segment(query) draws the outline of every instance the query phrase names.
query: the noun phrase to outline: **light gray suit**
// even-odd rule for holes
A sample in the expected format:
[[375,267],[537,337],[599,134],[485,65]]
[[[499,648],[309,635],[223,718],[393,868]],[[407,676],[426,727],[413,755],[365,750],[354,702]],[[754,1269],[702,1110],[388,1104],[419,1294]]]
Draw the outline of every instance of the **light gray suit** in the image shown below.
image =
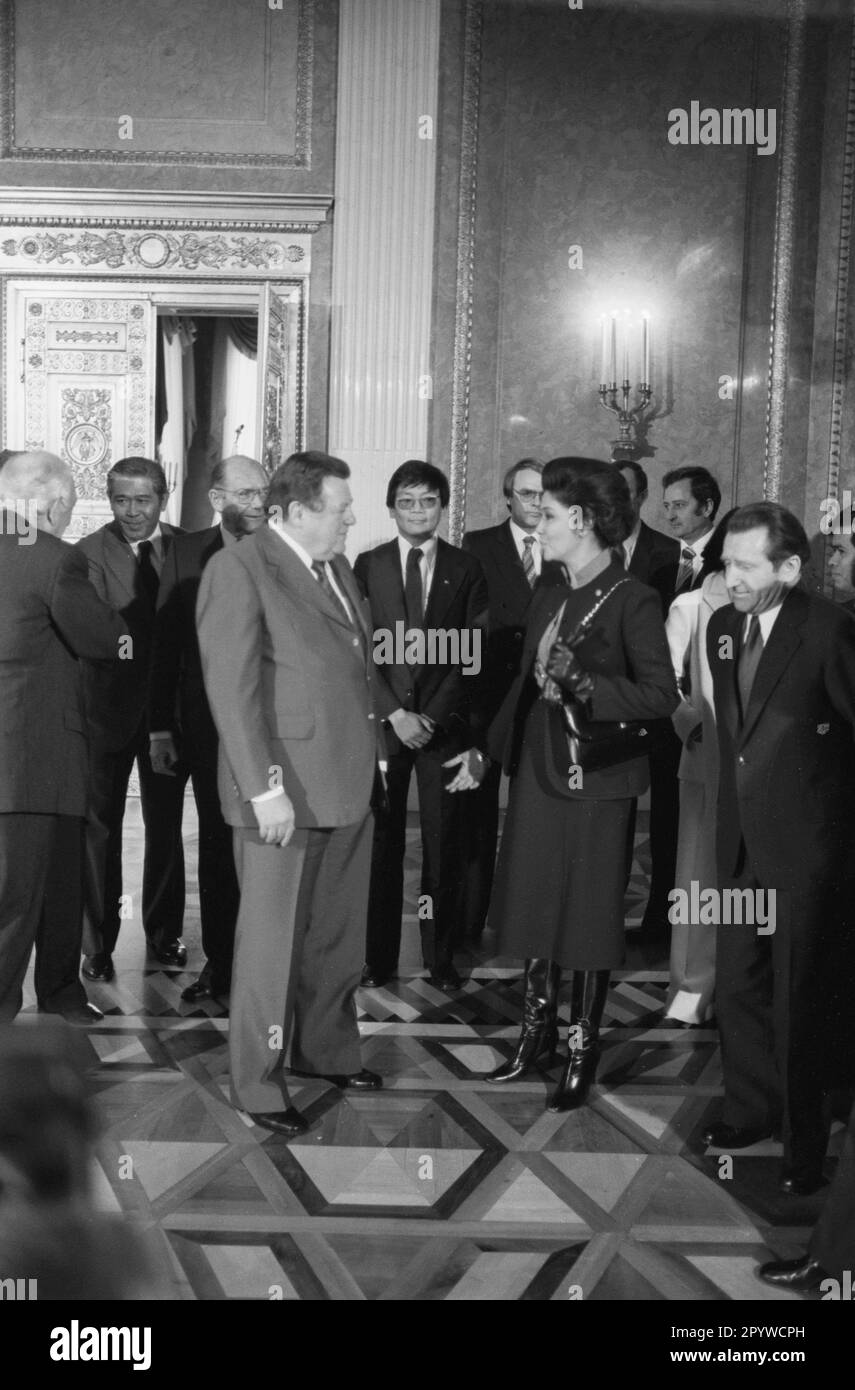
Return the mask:
[[[344,557],[335,557],[332,570],[357,622],[352,626],[295,552],[267,526],[213,557],[203,573],[196,613],[206,690],[220,739],[219,778],[224,817],[235,829],[235,851],[241,889],[230,1018],[231,1098],[238,1107],[254,1113],[277,1111],[289,1104],[282,1063],[312,1074],[351,1074],[362,1067],[354,998],[362,965],[371,849],[370,802],[382,737],[374,707],[375,676],[369,611]],[[286,848],[262,842],[250,800],[280,782],[294,806],[296,829]]]

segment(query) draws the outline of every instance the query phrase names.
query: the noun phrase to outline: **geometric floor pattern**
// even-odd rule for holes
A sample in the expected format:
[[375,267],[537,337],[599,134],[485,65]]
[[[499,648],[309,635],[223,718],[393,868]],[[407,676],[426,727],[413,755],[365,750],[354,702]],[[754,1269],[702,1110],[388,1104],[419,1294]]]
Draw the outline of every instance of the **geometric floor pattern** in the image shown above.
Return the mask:
[[[92,1082],[103,1125],[95,1178],[98,1203],[106,1212],[122,1212],[159,1245],[172,1298],[204,1300],[703,1300],[800,1300],[759,1283],[752,1272],[760,1260],[802,1253],[822,1200],[779,1197],[775,1184],[781,1147],[770,1141],[734,1156],[731,1173],[702,1145],[701,1132],[720,1104],[721,1080],[716,1031],[659,1028],[667,978],[665,960],[628,940],[627,967],[615,973],[606,1013],[599,1082],[586,1109],[569,1115],[549,1114],[544,1104],[559,1067],[498,1090],[484,1083],[482,1075],[510,1053],[521,1011],[520,964],[491,956],[489,931],[457,996],[432,989],[417,964],[418,834],[414,825],[408,833],[405,953],[400,979],[359,997],[364,1065],[384,1075],[383,1092],[343,1095],[323,1081],[293,1079],[292,1099],[309,1121],[310,1132],[291,1142],[255,1126],[227,1102],[227,1012],[220,1004],[184,1005],[179,992],[199,968],[198,898],[189,897],[185,934],[193,970],[148,969],[133,920],[123,924],[114,983],[90,987],[90,996],[109,1016],[85,1035],[91,1052]],[[626,923],[631,927],[643,912],[648,858],[645,813],[641,811]],[[138,893],[142,843],[136,804],[130,801],[125,852],[126,892]],[[195,823],[189,801],[185,839],[190,885],[195,873]],[[838,1125],[832,1140],[828,1173],[843,1134]]]

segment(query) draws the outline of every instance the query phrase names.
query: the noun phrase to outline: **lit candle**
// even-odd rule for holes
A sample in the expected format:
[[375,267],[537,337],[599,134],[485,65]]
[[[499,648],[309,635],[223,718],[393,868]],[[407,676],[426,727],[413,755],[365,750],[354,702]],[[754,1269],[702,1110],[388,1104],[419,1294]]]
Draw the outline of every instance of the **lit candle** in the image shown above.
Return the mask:
[[608,383],[608,341],[607,318],[604,313],[601,317],[601,372],[600,381],[603,385]]
[[649,386],[650,382],[650,351],[649,328],[649,316],[645,313],[642,317],[642,335],[643,385]]
[[629,316],[625,313],[623,323],[623,382],[628,384],[630,371],[629,362]]
[[609,381],[612,386],[616,386],[617,380],[617,313],[613,312],[611,316],[611,342],[610,365],[611,369],[610,374]]

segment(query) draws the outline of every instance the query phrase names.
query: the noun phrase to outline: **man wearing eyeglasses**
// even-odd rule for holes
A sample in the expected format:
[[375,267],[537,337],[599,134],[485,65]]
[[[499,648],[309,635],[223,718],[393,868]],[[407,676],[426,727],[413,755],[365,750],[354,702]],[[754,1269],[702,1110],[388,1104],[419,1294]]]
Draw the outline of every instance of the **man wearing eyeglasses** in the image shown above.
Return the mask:
[[[487,582],[489,625],[483,683],[480,688],[483,724],[488,725],[499,709],[518,672],[527,612],[536,585],[561,580],[560,567],[552,562],[544,563],[536,530],[540,521],[542,462],[525,457],[507,469],[501,486],[509,515],[501,524],[465,533],[462,546],[480,561]],[[490,898],[497,845],[501,765],[491,762],[481,786],[466,799],[466,862],[464,928],[468,938],[478,941],[484,927]]]
[[135,760],[138,768],[145,843],[141,913],[150,955],[160,964],[180,969],[186,962],[186,949],[180,938],[185,898],[184,863],[181,830],[184,788],[175,781],[157,776],[150,762],[146,705],[156,605],[161,573],[178,530],[161,519],[169,496],[163,468],[152,459],[129,457],[116,462],[107,475],[107,493],[114,519],[78,543],[88,562],[90,580],[100,596],[123,615],[130,641],[113,664],[88,664],[85,679],[87,716],[90,728],[90,790],[87,820],[83,976],[90,981],[109,981],[114,977],[113,953],[123,918],[140,919],[139,907],[125,898],[122,889],[122,827],[129,780]]
[[177,778],[182,788],[191,777],[199,824],[198,873],[202,939],[206,962],[197,979],[183,990],[182,997],[189,1004],[229,993],[239,892],[232,849],[232,831],[223,818],[217,786],[218,737],[205,691],[195,617],[196,603],[202,572],[212,557],[263,526],[268,479],[260,463],[250,458],[238,455],[220,461],[211,472],[209,498],[220,522],[210,528],[175,538],[161,575],[149,688],[150,757],[154,771],[164,777]]
[[[378,664],[379,690],[388,733],[387,808],[376,813],[372,857],[364,985],[381,986],[396,972],[401,936],[407,797],[412,771],[416,772],[422,845],[421,896],[430,904],[429,915],[420,917],[422,956],[432,984],[443,990],[457,989],[462,983],[453,963],[453,952],[460,929],[460,843],[462,820],[461,799],[447,790],[449,776],[442,762],[473,745],[471,719],[480,671],[467,678],[453,652],[446,651],[431,664]],[[394,472],[387,488],[387,505],[398,530],[397,538],[359,555],[353,570],[370,604],[376,643],[378,631],[456,632],[473,634],[478,629],[477,647],[480,654],[481,629],[486,622],[487,593],[479,561],[435,535],[449,498],[449,480],[441,470],[422,460],[408,460]]]

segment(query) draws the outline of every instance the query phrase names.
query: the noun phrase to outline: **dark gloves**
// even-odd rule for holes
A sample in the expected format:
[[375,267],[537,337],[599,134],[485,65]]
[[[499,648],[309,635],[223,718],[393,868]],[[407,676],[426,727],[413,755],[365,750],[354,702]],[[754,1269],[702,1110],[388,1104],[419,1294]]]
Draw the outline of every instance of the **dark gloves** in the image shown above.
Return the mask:
[[594,677],[582,667],[570,646],[559,638],[551,648],[546,667],[547,674],[565,691],[581,701],[587,699],[592,695],[594,688]]

